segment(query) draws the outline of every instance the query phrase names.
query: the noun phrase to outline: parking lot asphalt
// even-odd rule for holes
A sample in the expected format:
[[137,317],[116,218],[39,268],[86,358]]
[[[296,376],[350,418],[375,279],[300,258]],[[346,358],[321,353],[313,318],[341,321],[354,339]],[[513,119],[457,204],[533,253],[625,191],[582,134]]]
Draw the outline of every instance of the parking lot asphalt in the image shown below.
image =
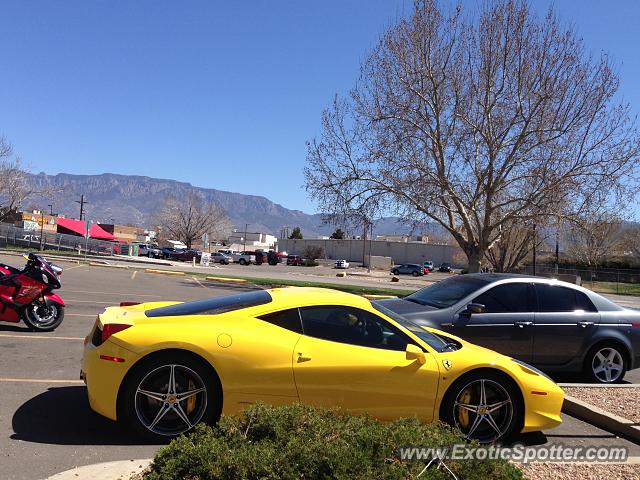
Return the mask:
[[[3,369],[0,378],[0,477],[4,479],[39,479],[76,466],[109,461],[151,457],[160,446],[140,444],[139,440],[112,422],[92,412],[89,407],[84,384],[78,379],[84,337],[89,333],[97,315],[104,307],[124,301],[167,300],[190,300],[237,291],[252,287],[213,284],[188,276],[174,277],[147,273],[133,269],[128,270],[90,266],[60,261],[65,270],[62,276],[63,287],[59,292],[67,304],[65,321],[54,333],[31,333],[21,324],[0,323],[0,355],[3,360]],[[557,444],[572,445],[612,445],[629,447],[631,455],[640,455],[640,447],[568,416],[564,416],[565,421],[561,427],[545,433],[523,435],[519,441],[531,445]],[[21,258],[0,256],[0,261],[18,266]]]

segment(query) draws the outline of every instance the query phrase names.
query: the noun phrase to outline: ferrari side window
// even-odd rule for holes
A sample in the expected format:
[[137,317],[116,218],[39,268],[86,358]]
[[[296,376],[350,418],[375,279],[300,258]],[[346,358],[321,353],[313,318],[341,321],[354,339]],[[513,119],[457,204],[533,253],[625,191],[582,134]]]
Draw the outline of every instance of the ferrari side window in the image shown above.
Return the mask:
[[300,315],[297,308],[289,309],[259,316],[258,318],[262,320],[278,326],[301,334],[303,333],[300,319]]
[[326,340],[359,346],[392,350],[404,351],[409,340],[404,334],[383,319],[369,312],[351,307],[339,306],[319,306],[315,307],[304,307],[299,310],[302,321],[303,331],[305,335]]

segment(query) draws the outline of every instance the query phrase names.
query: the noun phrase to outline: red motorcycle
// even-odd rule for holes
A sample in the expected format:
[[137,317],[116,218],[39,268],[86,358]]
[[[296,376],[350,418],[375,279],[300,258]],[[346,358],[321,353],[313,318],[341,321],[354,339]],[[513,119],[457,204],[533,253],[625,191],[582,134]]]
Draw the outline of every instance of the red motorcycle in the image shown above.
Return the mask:
[[32,331],[53,331],[62,323],[64,316],[64,309],[65,305],[62,299],[51,291],[61,287],[60,278],[62,268],[48,262],[41,256],[30,253],[24,256],[27,260],[26,267],[22,270],[6,265],[0,264],[0,321],[18,323],[21,319]]

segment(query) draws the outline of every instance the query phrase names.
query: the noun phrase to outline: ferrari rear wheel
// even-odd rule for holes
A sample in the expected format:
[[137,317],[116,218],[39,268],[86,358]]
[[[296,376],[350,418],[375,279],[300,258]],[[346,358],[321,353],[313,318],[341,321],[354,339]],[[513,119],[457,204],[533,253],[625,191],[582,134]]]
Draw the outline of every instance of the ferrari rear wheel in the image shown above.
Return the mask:
[[519,397],[512,384],[499,375],[488,372],[478,372],[469,375],[454,383],[445,396],[441,409],[441,419],[460,430],[470,440],[476,440],[482,443],[493,443],[506,440],[516,433],[521,422],[522,412]]
[[139,434],[153,440],[168,440],[190,430],[198,423],[203,422],[212,423],[218,420],[221,405],[220,390],[215,383],[210,380],[211,372],[199,361],[187,355],[177,355],[156,357],[138,367],[127,380],[122,393],[121,412],[118,416]]

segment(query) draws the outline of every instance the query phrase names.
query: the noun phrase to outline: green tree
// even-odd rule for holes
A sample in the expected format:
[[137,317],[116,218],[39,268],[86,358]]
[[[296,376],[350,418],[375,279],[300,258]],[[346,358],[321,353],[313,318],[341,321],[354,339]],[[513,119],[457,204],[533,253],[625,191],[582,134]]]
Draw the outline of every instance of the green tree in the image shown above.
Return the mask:
[[343,230],[339,228],[337,228],[334,233],[329,237],[332,239],[344,239],[344,235],[345,235]]
[[300,227],[295,227],[289,237],[289,239],[303,239],[303,236],[301,232]]

